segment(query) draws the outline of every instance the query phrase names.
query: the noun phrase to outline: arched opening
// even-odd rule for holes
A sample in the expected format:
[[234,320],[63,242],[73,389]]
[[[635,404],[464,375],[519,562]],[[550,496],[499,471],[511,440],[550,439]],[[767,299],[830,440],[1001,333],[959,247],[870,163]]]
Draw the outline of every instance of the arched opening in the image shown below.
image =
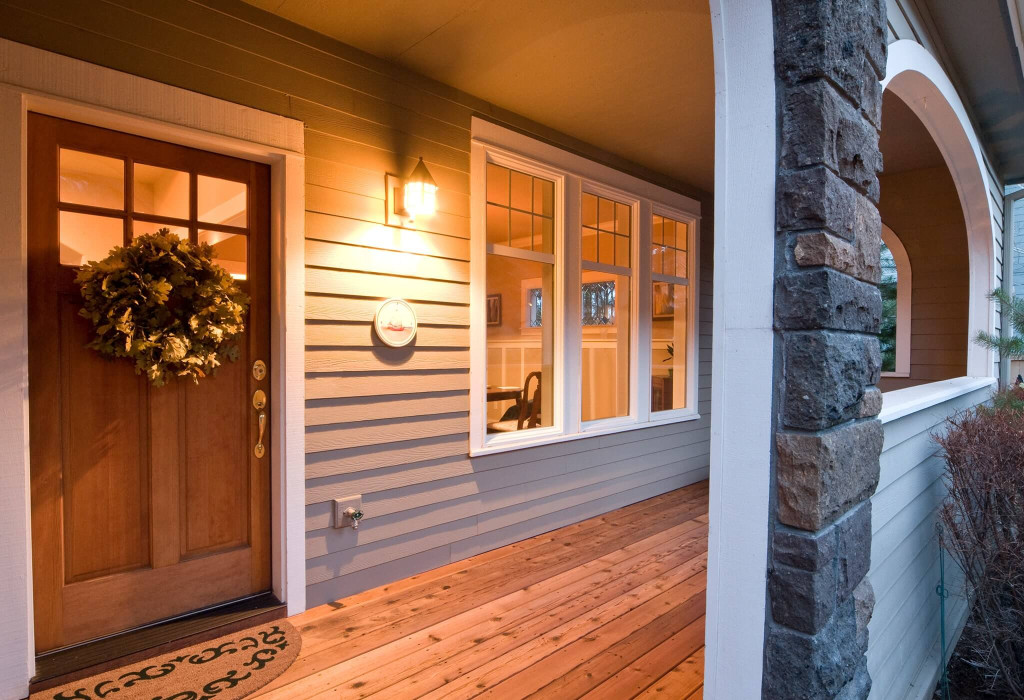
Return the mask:
[[[880,143],[885,168],[879,177],[881,194],[879,208],[883,226],[883,244],[892,262],[892,280],[886,267],[887,256],[883,255],[883,321],[882,328],[883,374],[879,388],[886,391],[967,375],[967,366],[970,283],[967,230],[955,182],[935,142],[913,110],[890,90],[884,91]],[[899,291],[903,290],[902,319]],[[901,276],[898,261],[906,272]]]
[[909,255],[899,236],[888,225],[882,224],[881,275],[880,286],[883,302],[882,327],[880,335],[882,346],[882,377],[909,377],[912,324],[913,275]]
[[879,211],[882,219],[904,244],[913,273],[911,313],[910,364],[907,376],[884,376],[879,384],[883,392],[961,376],[991,376],[995,370],[993,353],[970,341],[978,331],[995,329],[995,312],[986,295],[996,285],[990,186],[981,150],[956,91],[934,57],[916,42],[903,40],[890,45],[884,97],[880,146],[884,160]]

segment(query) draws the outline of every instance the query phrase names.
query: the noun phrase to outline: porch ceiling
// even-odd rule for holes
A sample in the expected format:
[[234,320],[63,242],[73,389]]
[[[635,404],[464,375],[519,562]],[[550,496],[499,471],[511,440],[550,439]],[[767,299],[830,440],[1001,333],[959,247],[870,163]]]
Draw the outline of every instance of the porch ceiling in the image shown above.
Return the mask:
[[890,174],[945,165],[941,152],[924,125],[917,116],[897,95],[888,90],[883,93],[882,123],[879,146],[883,156],[883,174]]
[[714,81],[709,4],[706,0],[586,0],[495,2],[476,0],[435,0],[427,4],[393,0],[246,0],[250,4],[461,90],[663,174],[710,192],[713,188]]
[[1021,27],[1024,13],[1019,2],[967,2],[963,0],[924,0],[923,4],[936,27],[955,73],[962,79],[963,96],[969,104],[981,135],[995,160],[994,165],[1004,184],[1024,183],[1024,63],[1021,51],[1024,44]]

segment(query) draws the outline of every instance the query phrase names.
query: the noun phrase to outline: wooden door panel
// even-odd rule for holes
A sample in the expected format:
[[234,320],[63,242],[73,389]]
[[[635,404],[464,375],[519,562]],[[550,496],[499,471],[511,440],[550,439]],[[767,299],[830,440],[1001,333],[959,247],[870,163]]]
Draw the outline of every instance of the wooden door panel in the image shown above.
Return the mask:
[[81,305],[66,295],[59,295],[61,370],[64,482],[67,486],[64,505],[65,582],[70,583],[150,565],[149,518],[149,488],[144,441],[148,426],[139,408],[144,405],[145,387],[129,364],[112,362],[93,352],[80,351],[92,336],[90,324],[76,314]]
[[84,640],[111,634],[182,613],[241,597],[250,592],[251,557],[247,549],[237,550],[175,564],[173,577],[169,577],[166,569],[142,569],[123,574],[73,584],[63,588],[64,635],[70,639]]
[[[262,460],[252,454],[258,431],[251,395],[258,389],[269,391],[269,376],[258,382],[250,372],[254,359],[269,360],[269,168],[264,165],[30,113],[29,120],[29,384],[34,590],[37,652],[54,649],[267,590],[270,585],[269,450]],[[126,242],[149,214],[132,209],[135,162],[186,172],[190,205],[187,219],[168,222],[196,242],[200,229],[215,229],[245,239],[249,266],[231,272],[244,275],[240,284],[252,299],[244,333],[238,339],[240,356],[197,384],[181,379],[155,388],[124,359],[110,360],[85,347],[93,332],[90,324],[77,315],[81,300],[73,266],[60,265],[60,215],[99,205],[107,221],[119,222]],[[124,197],[105,191],[104,204],[59,201],[59,149],[115,157],[124,166]],[[196,199],[197,181],[204,176],[245,184],[247,218],[227,216],[224,222],[198,221]],[[94,228],[74,230],[75,242],[87,244]],[[107,172],[101,185],[121,180]],[[78,170],[74,176],[88,179],[92,173]]]
[[[248,543],[249,517],[249,444],[240,440],[224,440],[224,436],[249,435],[250,419],[254,411],[247,395],[249,362],[248,353],[242,347],[239,362],[223,364],[214,377],[184,386],[185,407],[184,416],[184,432],[189,436],[186,444],[187,454],[183,467],[183,530],[181,556],[188,557]],[[216,399],[226,393],[239,398],[228,405]]]

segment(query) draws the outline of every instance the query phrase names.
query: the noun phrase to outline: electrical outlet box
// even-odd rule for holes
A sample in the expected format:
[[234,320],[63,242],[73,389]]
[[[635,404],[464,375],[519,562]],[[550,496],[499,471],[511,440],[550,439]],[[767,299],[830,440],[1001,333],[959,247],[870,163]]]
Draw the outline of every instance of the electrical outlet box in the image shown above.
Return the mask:
[[[344,514],[350,508],[359,513],[363,512],[361,495],[353,495],[334,499],[334,511],[333,528],[353,527],[354,519]],[[354,523],[358,523],[357,518]]]

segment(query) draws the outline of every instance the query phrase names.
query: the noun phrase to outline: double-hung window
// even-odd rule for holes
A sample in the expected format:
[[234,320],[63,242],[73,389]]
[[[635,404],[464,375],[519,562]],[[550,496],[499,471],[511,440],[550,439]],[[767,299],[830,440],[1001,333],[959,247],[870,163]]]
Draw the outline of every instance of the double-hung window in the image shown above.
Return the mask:
[[471,189],[471,453],[480,454],[697,418],[697,283],[698,201],[479,119],[473,120]]

